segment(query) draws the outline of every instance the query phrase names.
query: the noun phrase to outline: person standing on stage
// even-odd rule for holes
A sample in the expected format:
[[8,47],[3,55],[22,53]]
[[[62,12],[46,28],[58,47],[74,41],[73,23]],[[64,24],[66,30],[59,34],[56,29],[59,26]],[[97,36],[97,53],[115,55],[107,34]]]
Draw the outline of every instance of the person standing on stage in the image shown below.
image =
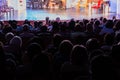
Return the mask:
[[38,8],[43,9],[43,0],[38,0]]
[[110,0],[103,0],[103,5],[104,13],[108,13],[109,11],[110,4]]
[[44,4],[47,9],[49,6],[49,4],[50,0],[44,0]]
[[103,0],[105,4],[110,6],[110,0]]
[[[32,8],[34,8],[32,9],[41,7],[42,3],[40,2],[43,0],[31,0]],[[37,4],[39,5],[35,5],[35,2],[39,3]]]
[[34,9],[35,8],[34,5],[34,0],[31,0],[32,8]]
[[63,8],[63,4],[62,0],[55,0],[55,2],[59,7],[61,10]]

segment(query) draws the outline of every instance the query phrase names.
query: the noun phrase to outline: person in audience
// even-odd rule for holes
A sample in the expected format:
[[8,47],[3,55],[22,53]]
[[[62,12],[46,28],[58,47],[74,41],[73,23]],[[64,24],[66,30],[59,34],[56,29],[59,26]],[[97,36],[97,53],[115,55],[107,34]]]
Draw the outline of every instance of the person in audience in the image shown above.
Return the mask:
[[59,32],[59,28],[60,24],[56,21],[55,21],[51,24],[53,25],[52,29],[52,33],[55,34]]
[[29,26],[29,30],[33,30],[33,27],[29,20],[25,19],[25,20],[23,24],[27,24]]
[[72,49],[70,56],[70,61],[68,62],[66,62],[62,65],[61,70],[61,77],[62,79],[60,80],[69,80],[67,79],[72,80],[73,80],[79,77],[79,80],[90,80],[89,65],[88,57],[87,50],[84,46],[80,45],[75,45]]
[[12,58],[12,57],[7,55],[4,49],[4,46],[2,42],[0,42],[0,72],[1,76],[0,74],[0,79],[10,80],[14,80],[15,76],[16,63],[15,62]]
[[3,34],[7,34],[5,33],[12,32],[13,31],[12,27],[9,25],[5,25],[2,31]]
[[32,63],[32,72],[33,76],[32,74],[33,78],[32,76],[33,80],[52,80],[52,78],[50,70],[50,61],[48,56],[46,55],[45,54],[45,53],[37,55],[33,58]]
[[49,22],[48,28],[47,26],[49,32],[52,32],[53,28],[53,23],[54,22],[50,21]]
[[120,79],[119,75],[120,71],[120,66],[119,68],[120,62],[120,53],[119,55],[120,51],[120,44],[117,44],[113,46],[112,49],[111,53],[112,59],[112,65],[113,75],[113,79],[118,80]]
[[38,37],[42,39],[44,45],[44,49],[46,49],[51,42],[52,36],[52,35],[49,31],[48,33],[47,26],[42,26],[40,29],[40,31],[37,35]]
[[101,32],[100,25],[100,21],[99,20],[95,20],[94,24],[93,25],[93,29],[95,34],[99,34],[100,30]]
[[110,58],[106,56],[101,55],[99,56],[95,56],[97,57],[93,59],[95,60],[92,60],[91,66],[92,74],[92,80],[103,80],[101,79],[108,80],[113,80],[113,74],[115,73],[112,73],[112,69],[111,58]]
[[115,35],[119,34],[120,32],[120,20],[116,22],[113,28],[115,33]]
[[15,36],[12,32],[9,32],[5,35],[6,45],[9,45],[11,39]]
[[110,55],[111,50],[114,43],[114,36],[110,34],[105,34],[104,39],[103,46],[102,44],[101,48],[105,53],[105,55]]
[[89,56],[89,60],[91,64],[93,60],[97,57],[103,55],[105,55],[104,51],[100,49],[97,49],[93,50]]
[[[32,75],[34,75],[32,67],[34,57],[37,55],[42,54],[41,47],[38,43],[32,42],[34,43],[30,43],[27,48],[25,52],[22,56],[22,59],[21,59],[23,63],[23,65],[21,65],[17,66],[16,73],[16,80],[36,80],[32,78],[35,77]],[[47,67],[46,65],[45,67]]]
[[22,38],[23,44],[22,48],[25,49],[27,45],[28,40],[34,36],[34,34],[30,32],[29,25],[28,24],[24,24],[23,27],[23,32],[20,34],[18,35]]
[[[78,44],[84,44],[84,43],[86,40],[85,41],[86,37],[86,36],[83,30],[84,30],[82,26],[79,24],[77,24],[74,28],[74,32],[71,32],[71,38],[73,41],[73,43]],[[80,41],[79,42],[79,40],[80,40]]]
[[21,58],[21,51],[22,43],[22,39],[18,36],[14,36],[10,41],[9,45],[4,46],[4,48],[5,52],[10,53],[12,53],[15,57],[15,58],[17,61],[19,65]]
[[58,52],[54,54],[53,61],[54,59],[53,64],[54,74],[55,74],[57,78],[59,78],[58,75],[59,77],[60,69],[61,65],[65,62],[71,60],[69,58],[73,45],[71,42],[72,41],[66,40],[64,40],[60,43]]
[[48,26],[50,21],[49,17],[46,17],[45,20],[45,25]]
[[103,79],[110,80],[120,80],[120,68],[119,70],[120,64],[120,32],[119,34],[120,21],[116,19],[109,20],[108,19],[103,17],[100,20],[96,18],[77,20],[72,19],[68,21],[66,20],[64,21],[60,20],[60,17],[57,17],[55,21],[51,21],[47,16],[44,25],[44,21],[31,21],[35,24],[32,25],[30,21],[26,19],[23,24],[24,25],[18,25],[19,22],[18,22],[14,20],[5,21],[0,21],[0,74],[1,72],[0,79],[3,80],[56,80],[105,80]]
[[114,32],[113,28],[114,24],[112,20],[108,20],[102,30],[100,31],[99,35],[105,35],[106,33],[113,34]]
[[61,22],[60,26],[59,27],[59,34],[61,34],[61,36],[65,39],[69,39],[70,41],[70,32],[67,31],[67,23],[65,22]]
[[73,19],[72,18],[68,24],[70,32],[71,31],[73,31],[75,26],[75,20]]
[[114,43],[114,44],[118,44],[120,41],[120,34],[119,32],[116,36],[115,34],[114,40],[115,38]]
[[4,29],[4,25],[3,21],[0,21],[0,32],[2,32],[3,27]]
[[99,42],[96,38],[92,38],[88,39],[88,41],[86,43],[87,50],[91,52],[92,51],[96,49],[99,49],[99,45],[100,47]]
[[47,49],[47,52],[51,53],[53,55],[58,51],[60,43],[64,40],[62,36],[59,34],[54,34],[53,36],[52,43],[54,44],[49,45]]
[[88,23],[86,26],[86,31],[84,31],[92,36],[94,35],[93,27],[92,23]]
[[0,41],[4,43],[5,43],[5,33],[4,35],[3,30],[5,23],[4,25],[3,21],[0,21]]

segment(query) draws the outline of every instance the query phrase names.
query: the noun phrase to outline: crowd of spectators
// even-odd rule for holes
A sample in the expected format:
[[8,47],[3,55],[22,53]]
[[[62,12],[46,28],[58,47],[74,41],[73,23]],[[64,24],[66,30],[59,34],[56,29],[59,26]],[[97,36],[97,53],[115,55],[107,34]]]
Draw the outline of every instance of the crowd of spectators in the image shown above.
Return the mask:
[[93,18],[89,20],[87,19],[80,20],[76,20],[72,19],[68,21],[62,21],[59,17],[55,19],[57,20],[51,21],[47,16],[45,20],[46,21],[34,21],[34,25],[31,24],[29,20],[25,20],[22,26],[17,24],[19,23],[15,20],[9,20],[7,24],[4,23],[4,21],[0,21],[0,80],[120,80],[120,46],[120,20],[117,20],[114,16],[113,19],[108,19],[103,17],[97,18]]

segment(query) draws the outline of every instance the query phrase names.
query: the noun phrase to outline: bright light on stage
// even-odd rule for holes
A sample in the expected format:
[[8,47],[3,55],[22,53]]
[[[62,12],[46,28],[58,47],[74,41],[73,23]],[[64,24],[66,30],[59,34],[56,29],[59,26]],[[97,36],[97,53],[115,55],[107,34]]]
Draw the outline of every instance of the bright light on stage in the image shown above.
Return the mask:
[[[97,6],[99,0],[5,0],[0,0],[1,7],[4,6],[5,3],[10,10],[10,11],[2,12],[1,10],[0,15],[0,20],[26,20],[24,19],[33,20],[44,20],[46,16],[50,17],[50,19],[55,20],[56,17],[60,17],[63,20],[67,20],[72,18],[77,19],[81,19],[86,18],[88,19],[96,17],[103,17],[112,18],[112,16],[117,16],[119,19],[119,15],[116,14],[120,14],[120,8],[119,6],[120,0],[110,0],[110,6],[106,5],[104,2],[104,0],[100,0],[103,3],[100,3],[101,8],[97,8],[93,9],[92,7],[95,3]],[[14,13],[11,11],[12,10],[14,11]],[[2,1],[3,1],[5,2],[3,3]]]

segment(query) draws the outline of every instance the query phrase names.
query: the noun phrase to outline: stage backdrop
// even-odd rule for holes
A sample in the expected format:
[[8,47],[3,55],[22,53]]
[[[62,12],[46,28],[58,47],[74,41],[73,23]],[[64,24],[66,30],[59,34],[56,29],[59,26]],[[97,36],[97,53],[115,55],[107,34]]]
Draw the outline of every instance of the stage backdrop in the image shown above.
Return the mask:
[[15,10],[25,10],[26,8],[26,0],[7,0],[8,4],[8,6],[14,7]]
[[[110,0],[110,12],[115,12],[116,14],[117,10],[117,0]],[[120,0],[118,0],[118,1],[119,1]],[[119,5],[120,5],[120,4],[119,3]]]
[[117,0],[117,14],[120,15],[120,0]]
[[18,14],[14,16],[17,16],[20,18],[17,20],[21,20],[26,18],[26,0],[7,0],[8,2],[8,6],[10,6],[14,8],[15,9],[15,13]]

